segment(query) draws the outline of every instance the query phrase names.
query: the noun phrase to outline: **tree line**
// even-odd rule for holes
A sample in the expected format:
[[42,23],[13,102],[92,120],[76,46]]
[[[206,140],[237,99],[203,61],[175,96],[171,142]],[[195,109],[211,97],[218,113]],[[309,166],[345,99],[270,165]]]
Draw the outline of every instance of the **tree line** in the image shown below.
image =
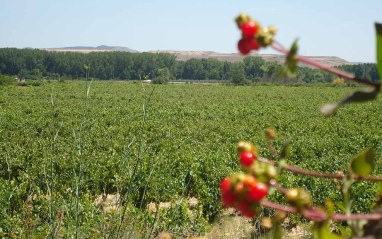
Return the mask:
[[[155,79],[160,83],[169,79],[204,80],[220,80],[231,81],[236,84],[244,84],[249,81],[254,82],[291,83],[309,83],[332,82],[336,77],[323,71],[305,67],[299,67],[297,76],[293,79],[279,78],[278,76],[281,66],[276,62],[267,62],[260,57],[245,57],[243,61],[233,62],[221,61],[217,59],[190,59],[186,61],[177,60],[175,55],[164,53],[139,53],[117,52],[93,52],[86,54],[75,52],[51,52],[43,50],[7,48],[1,48],[0,53],[0,74],[15,75],[22,79],[39,79],[43,77],[57,79],[62,77],[70,79],[79,79],[85,76],[84,64],[91,66],[90,76],[103,80],[119,79],[124,80],[134,80]],[[373,81],[378,81],[379,77],[376,64],[339,65],[339,68],[355,74],[358,78],[363,78]]]

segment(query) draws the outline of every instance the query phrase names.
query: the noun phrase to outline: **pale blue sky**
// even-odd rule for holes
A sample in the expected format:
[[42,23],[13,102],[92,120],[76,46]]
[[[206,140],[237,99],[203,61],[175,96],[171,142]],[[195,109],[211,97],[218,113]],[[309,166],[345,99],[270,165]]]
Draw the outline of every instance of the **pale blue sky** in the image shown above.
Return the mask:
[[[236,52],[236,45],[241,35],[234,22],[234,18],[241,12],[248,13],[264,25],[275,24],[279,30],[276,39],[288,48],[295,38],[299,38],[300,54],[313,55],[337,56],[353,62],[375,62],[375,38],[374,21],[382,22],[382,0],[322,0],[318,1],[298,0],[249,1],[219,0],[210,1],[202,0],[184,1],[178,0],[156,1],[102,0],[0,0],[0,47],[24,47],[43,48],[73,46],[96,46],[100,45],[125,46],[139,51],[158,50],[197,50],[223,52]],[[260,53],[274,53],[270,50],[261,50]]]

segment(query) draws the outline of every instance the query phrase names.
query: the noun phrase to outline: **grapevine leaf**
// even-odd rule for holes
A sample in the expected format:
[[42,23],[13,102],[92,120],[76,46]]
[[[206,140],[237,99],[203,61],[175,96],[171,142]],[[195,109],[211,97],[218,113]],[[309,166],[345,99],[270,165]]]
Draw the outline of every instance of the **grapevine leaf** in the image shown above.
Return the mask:
[[295,40],[286,58],[285,64],[284,65],[279,74],[279,77],[284,77],[291,78],[296,76],[297,74],[297,63],[298,61],[296,56],[298,48],[297,44],[297,40]]
[[379,73],[380,77],[382,77],[382,24],[376,23],[375,24],[376,29],[376,33],[377,51],[377,66]]
[[361,176],[366,176],[374,170],[375,164],[375,153],[374,149],[370,149],[366,151],[359,154],[352,159],[351,164],[351,169],[354,174]]
[[280,158],[285,158],[289,157],[290,153],[290,144],[291,140],[289,139],[288,139],[284,142],[283,147],[280,154]]
[[342,99],[339,103],[335,104],[327,104],[322,107],[321,112],[326,116],[330,116],[340,107],[348,103],[357,102],[363,102],[373,100],[375,99],[379,92],[379,89],[375,88],[370,88],[362,91],[356,91]]

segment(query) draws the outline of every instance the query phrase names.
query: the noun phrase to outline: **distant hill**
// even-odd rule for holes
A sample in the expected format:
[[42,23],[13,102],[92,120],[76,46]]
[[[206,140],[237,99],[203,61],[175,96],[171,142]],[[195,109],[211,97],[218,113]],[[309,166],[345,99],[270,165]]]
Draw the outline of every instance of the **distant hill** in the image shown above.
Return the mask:
[[[151,53],[167,53],[171,54],[176,55],[178,60],[186,61],[186,60],[194,58],[196,59],[211,58],[215,58],[224,61],[234,62],[243,60],[245,57],[238,53],[219,53],[211,51],[173,51],[169,50],[163,51],[157,50],[159,51],[148,51]],[[67,51],[74,52],[90,53],[91,52],[103,52],[116,51],[137,53],[138,51],[125,47],[119,46],[110,46],[102,45],[97,47],[81,46],[68,47],[58,48],[46,48],[41,50],[67,52]],[[306,56],[309,58],[318,62],[323,63],[331,67],[342,65],[352,65],[354,64],[338,57],[330,56]],[[277,54],[264,54],[252,53],[248,56],[257,56],[261,57],[266,61],[276,61],[280,64],[283,64],[285,60],[285,56]],[[308,65],[302,63],[298,65],[307,67]]]
[[80,52],[84,53],[97,52],[117,51],[126,52],[131,52],[135,53],[139,51],[137,51],[126,47],[118,46],[111,46],[101,45],[96,47],[82,46],[67,47],[59,48],[45,48],[40,50],[42,50],[63,52],[69,51],[72,52]]
[[[199,59],[208,58],[215,58],[224,61],[234,62],[243,60],[246,57],[238,53],[220,53],[209,51],[148,51],[154,53],[168,53],[176,55],[178,59],[184,61],[193,58]],[[330,56],[307,56],[307,58],[311,59],[318,62],[323,63],[331,67],[341,65],[352,65],[354,64],[338,57]],[[266,61],[276,61],[281,64],[283,64],[285,60],[285,56],[277,54],[265,54],[251,53],[247,56],[257,56],[261,57]],[[299,62],[299,65],[304,67],[311,66]]]

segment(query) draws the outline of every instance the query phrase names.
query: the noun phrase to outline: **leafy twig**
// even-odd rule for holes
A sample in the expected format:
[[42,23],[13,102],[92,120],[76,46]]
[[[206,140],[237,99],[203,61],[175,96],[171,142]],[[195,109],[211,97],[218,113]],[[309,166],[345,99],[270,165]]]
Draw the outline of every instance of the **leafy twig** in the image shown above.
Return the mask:
[[[312,60],[303,56],[297,55],[296,56],[297,60],[313,66],[320,69],[324,70],[328,72],[336,75],[353,81],[359,83],[367,85],[372,86],[378,89],[380,88],[380,83],[378,82],[372,82],[362,79],[356,77],[352,74],[338,69],[331,68],[328,66]],[[281,44],[276,41],[275,41],[270,45],[273,49],[286,55],[290,52],[281,45]]]
[[[310,176],[328,178],[332,178],[341,180],[345,177],[344,175],[316,172],[306,170],[289,165],[287,165],[287,164],[283,166],[283,169],[296,173],[305,175]],[[357,180],[363,180],[379,182],[382,181],[382,177],[370,176],[362,176],[354,175],[354,179]],[[277,164],[276,163],[268,159],[261,157],[257,159],[261,162],[275,166]]]
[[[333,214],[331,218],[333,220],[343,221],[350,220],[382,220],[382,213],[372,213],[370,214],[353,214],[349,215],[343,214]],[[312,208],[299,213],[303,216],[309,219],[316,221],[320,221],[325,220],[327,216],[326,213],[314,208]],[[262,206],[275,209],[281,211],[292,213],[298,213],[298,212],[297,208],[290,206],[275,203],[268,201],[264,200],[260,202]]]

